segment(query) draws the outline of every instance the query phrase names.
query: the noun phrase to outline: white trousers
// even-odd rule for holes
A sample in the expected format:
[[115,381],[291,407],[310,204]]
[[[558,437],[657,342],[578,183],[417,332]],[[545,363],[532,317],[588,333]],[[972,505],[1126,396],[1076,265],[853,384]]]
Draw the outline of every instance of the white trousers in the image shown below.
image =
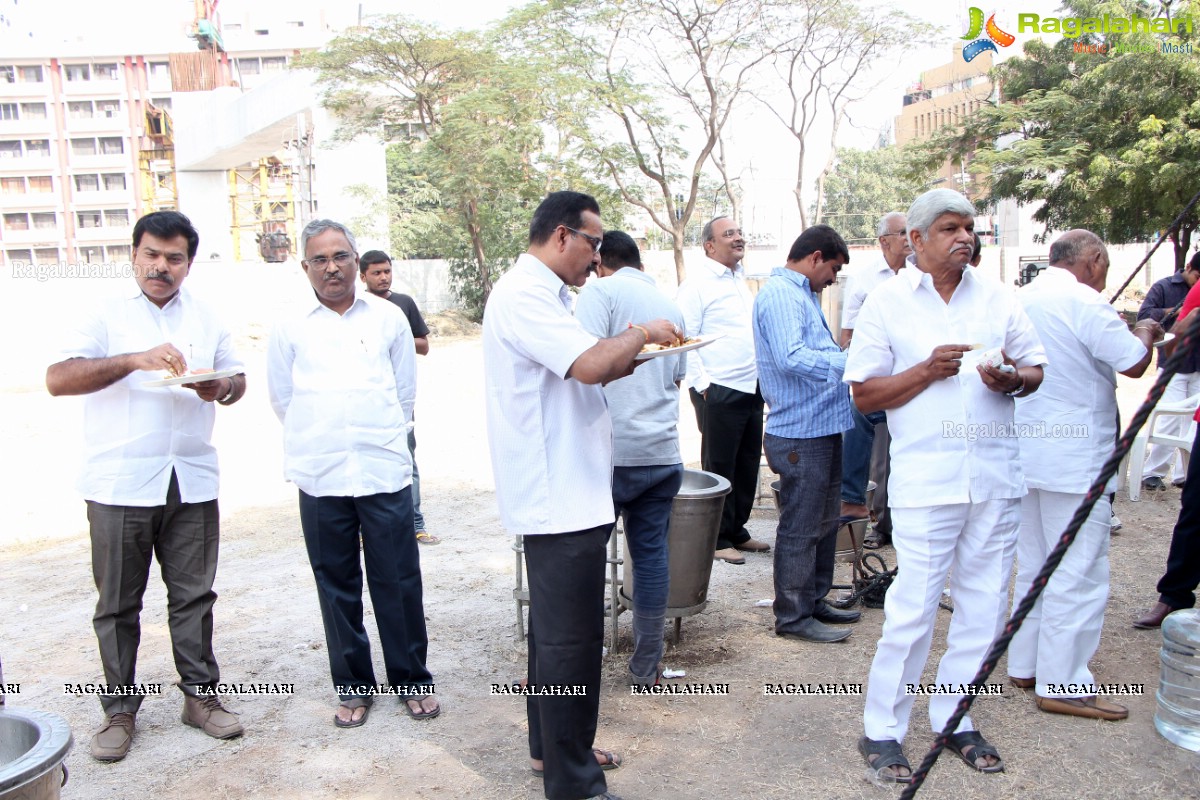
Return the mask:
[[[1109,589],[1109,548],[1111,507],[1107,496],[1101,496],[1034,607],[1013,639],[1008,654],[1008,675],[1020,678],[1037,677],[1037,695],[1048,696],[1046,684],[1093,683],[1093,677],[1087,664],[1098,648]],[[1032,489],[1021,501],[1021,522],[1017,550],[1018,568],[1014,586],[1014,609],[1028,591],[1033,580],[1082,501],[1085,495]]]
[[[863,730],[870,739],[903,741],[916,695],[906,691],[908,684],[922,683],[940,600],[948,573],[954,609],[947,636],[947,649],[940,662],[935,682],[940,685],[969,684],[1006,618],[1008,585],[1015,549],[1020,507],[1018,498],[928,507],[891,509],[898,575],[886,594],[884,625],[868,679]],[[941,732],[962,695],[930,695],[929,714],[932,731]],[[969,714],[961,722],[957,731],[975,730]]]
[[[1169,468],[1173,465],[1172,481],[1181,482],[1186,476],[1178,448],[1162,444],[1152,444],[1148,449],[1142,472],[1142,479],[1153,477],[1166,479]],[[1172,403],[1182,401],[1195,394],[1200,393],[1200,373],[1175,374],[1167,385],[1160,403]],[[1186,435],[1190,441],[1194,437],[1194,423],[1189,419],[1180,415],[1167,415],[1160,418],[1155,427],[1155,433],[1172,436]]]

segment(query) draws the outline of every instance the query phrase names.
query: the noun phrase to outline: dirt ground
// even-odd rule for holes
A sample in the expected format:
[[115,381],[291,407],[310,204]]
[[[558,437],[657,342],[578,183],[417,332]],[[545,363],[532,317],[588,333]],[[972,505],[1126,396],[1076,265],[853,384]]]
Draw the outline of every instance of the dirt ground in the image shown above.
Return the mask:
[[[143,704],[133,749],[125,761],[105,766],[88,758],[88,741],[101,716],[94,698],[64,695],[64,684],[102,680],[90,619],[94,602],[83,504],[72,488],[79,457],[78,401],[49,398],[40,384],[54,330],[90,298],[91,287],[71,287],[50,320],[35,312],[49,303],[55,288],[4,281],[0,312],[25,311],[24,317],[5,316],[6,342],[21,341],[0,369],[0,449],[7,465],[2,496],[7,518],[0,534],[0,649],[6,682],[21,685],[9,704],[57,712],[68,720],[76,736],[64,798],[540,798],[541,782],[528,771],[523,700],[490,694],[491,684],[506,684],[524,672],[524,645],[515,638],[514,556],[495,509],[482,410],[481,343],[472,336],[440,338],[420,364],[417,427],[425,515],[444,543],[421,549],[432,668],[445,713],[434,721],[413,722],[389,701],[377,704],[366,727],[343,731],[332,726],[334,704],[318,607],[299,528],[294,489],[280,479],[280,428],[267,406],[263,363],[266,331],[298,282],[282,269],[263,273],[261,284],[279,288],[272,300],[236,299],[228,303],[252,389],[242,404],[219,412],[216,438],[222,461],[223,538],[217,583],[215,646],[225,682],[295,684],[291,696],[231,696],[227,706],[240,713],[248,733],[239,739],[220,743],[180,724],[161,581],[154,575],[146,596],[138,679],[163,684],[164,694]],[[807,646],[773,636],[771,610],[754,604],[772,595],[770,555],[749,555],[745,566],[715,563],[707,610],[684,621],[680,646],[667,651],[667,666],[687,670],[687,683],[729,684],[728,696],[632,697],[623,679],[631,638],[628,614],[619,619],[619,651],[606,657],[598,744],[621,753],[625,766],[607,774],[611,791],[629,798],[873,798],[897,795],[897,788],[872,786],[854,746],[861,731],[862,697],[764,697],[766,683],[863,683],[882,623],[883,610],[868,609],[847,643]],[[1116,504],[1125,527],[1112,542],[1112,589],[1102,644],[1092,666],[1098,681],[1145,684],[1145,695],[1120,699],[1132,710],[1128,722],[1106,723],[1040,713],[1029,695],[1005,684],[1003,695],[978,701],[974,719],[1007,759],[1004,775],[977,775],[951,755],[941,758],[919,796],[931,798],[1187,798],[1200,796],[1200,757],[1167,743],[1153,729],[1160,635],[1131,628],[1127,620],[1153,600],[1178,506],[1177,489]],[[928,744],[926,702],[918,698],[906,750],[915,764]],[[698,461],[698,439],[687,407],[680,425],[686,461]],[[754,537],[773,543],[776,514],[763,509],[749,523]],[[1122,390],[1126,418],[1150,383],[1145,379]],[[931,680],[950,614],[942,611],[926,681]],[[380,676],[383,672],[373,624],[368,620]],[[993,682],[1003,683],[1003,661]]]

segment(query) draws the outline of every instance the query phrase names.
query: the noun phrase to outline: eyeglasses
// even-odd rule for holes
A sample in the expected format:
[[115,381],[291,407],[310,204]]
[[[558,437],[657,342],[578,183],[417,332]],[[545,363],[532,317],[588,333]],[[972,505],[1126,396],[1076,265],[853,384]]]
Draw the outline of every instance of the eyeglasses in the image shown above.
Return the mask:
[[573,234],[581,236],[587,240],[592,247],[593,252],[599,252],[603,242],[602,237],[597,237],[575,229],[565,225],[561,226]]
[[744,237],[742,229],[738,228],[739,229],[731,229],[724,232],[720,234],[721,238],[729,239],[737,237]]
[[906,231],[898,231],[896,232],[891,232],[883,234],[880,238],[884,238],[890,236],[902,236],[906,235]]
[[311,258],[305,259],[305,263],[319,270],[323,270],[328,267],[331,260],[338,268],[343,268],[353,263],[355,259],[355,254],[351,252],[340,252],[334,255],[332,259],[326,256],[318,256]]

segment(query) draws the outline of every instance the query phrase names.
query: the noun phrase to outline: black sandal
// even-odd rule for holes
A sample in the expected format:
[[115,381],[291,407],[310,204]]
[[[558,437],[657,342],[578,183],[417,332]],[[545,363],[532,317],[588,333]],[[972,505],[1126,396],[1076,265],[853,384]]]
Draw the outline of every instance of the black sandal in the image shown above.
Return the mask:
[[[864,736],[858,741],[858,749],[871,769],[873,769],[880,780],[902,784],[910,784],[912,779],[912,769],[910,763],[904,755],[900,743],[895,740],[873,740]],[[892,767],[900,767],[908,770],[908,775],[900,775],[895,772],[887,773],[883,771]]]
[[[1005,771],[1003,761],[997,750],[977,731],[965,731],[951,735],[947,741],[946,748],[957,755],[969,766],[981,773],[996,773]],[[996,759],[996,763],[992,765],[981,767],[976,764],[977,759],[989,756]],[[969,755],[962,752],[970,747]]]

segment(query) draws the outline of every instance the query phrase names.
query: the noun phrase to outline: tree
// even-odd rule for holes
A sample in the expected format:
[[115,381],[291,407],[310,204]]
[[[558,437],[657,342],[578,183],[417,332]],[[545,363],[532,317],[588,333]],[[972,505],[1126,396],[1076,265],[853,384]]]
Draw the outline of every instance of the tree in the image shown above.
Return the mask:
[[839,148],[825,182],[824,210],[820,220],[834,227],[847,242],[854,244],[871,244],[877,239],[877,222],[885,214],[892,211],[904,212],[925,187],[932,172],[924,176],[913,176],[900,148],[890,145],[870,150]]
[[798,146],[794,191],[803,229],[810,224],[804,199],[806,192],[806,161],[816,123],[824,118],[829,124],[829,156],[815,179],[816,198],[811,207],[812,224],[822,222],[826,178],[834,163],[838,133],[850,105],[865,96],[868,69],[877,66],[881,58],[927,40],[933,28],[902,12],[861,8],[852,0],[803,0],[792,5],[798,36],[773,52],[770,61],[786,95],[782,103],[775,95],[778,89],[759,91],[756,95],[794,137]]
[[[1146,33],[1104,34],[1088,33],[1051,44],[1035,40],[1025,45],[1024,56],[1004,62],[994,70],[1002,88],[1002,103],[983,107],[960,134],[946,133],[921,149],[928,159],[945,157],[947,147],[960,156],[974,150],[974,168],[987,186],[986,203],[1009,197],[1025,204],[1043,202],[1032,217],[1046,226],[1046,233],[1083,226],[1112,243],[1148,241],[1166,229],[1200,186],[1200,63],[1194,54],[1164,54],[1163,43],[1185,45],[1193,52],[1200,41],[1182,27],[1177,35]],[[1065,3],[1064,16],[1087,17],[1156,16],[1149,6],[1130,0],[1103,3],[1075,0]],[[1177,269],[1183,268],[1200,215],[1195,208],[1170,235]],[[1200,18],[1200,2],[1187,0],[1174,17]],[[1103,46],[1106,55],[1086,51]]]
[[784,0],[562,0],[533,4],[514,12],[505,23],[511,39],[523,41],[532,56],[573,90],[578,101],[566,104],[572,113],[565,128],[577,143],[577,156],[610,179],[626,202],[643,210],[671,239],[678,281],[685,278],[683,255],[686,233],[701,196],[701,178],[734,107],[759,64],[792,35]]
[[[388,156],[389,210],[393,245],[398,254],[439,255],[449,261],[452,287],[471,315],[480,316],[494,281],[525,247],[529,216],[549,186],[589,191],[606,200],[609,196],[546,146],[553,129],[545,124],[556,104],[542,72],[534,65],[505,51],[504,42],[479,32],[445,32],[401,16],[374,18],[367,27],[351,30],[334,39],[324,50],[297,59],[298,66],[314,68],[324,89],[323,104],[337,116],[342,139],[371,134],[391,143]],[[619,208],[610,218],[620,220]]]

